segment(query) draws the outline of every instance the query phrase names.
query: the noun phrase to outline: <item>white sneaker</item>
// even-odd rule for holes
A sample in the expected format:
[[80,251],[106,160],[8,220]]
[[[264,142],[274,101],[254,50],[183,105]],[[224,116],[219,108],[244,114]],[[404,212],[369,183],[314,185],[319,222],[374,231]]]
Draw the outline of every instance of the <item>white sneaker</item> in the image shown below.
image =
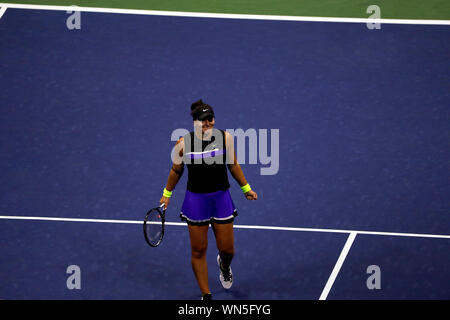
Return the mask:
[[224,289],[230,289],[232,285],[233,281],[233,276],[232,271],[230,266],[228,270],[222,270],[221,266],[220,255],[218,255],[217,258],[217,262],[219,266],[220,272],[219,278],[222,285]]

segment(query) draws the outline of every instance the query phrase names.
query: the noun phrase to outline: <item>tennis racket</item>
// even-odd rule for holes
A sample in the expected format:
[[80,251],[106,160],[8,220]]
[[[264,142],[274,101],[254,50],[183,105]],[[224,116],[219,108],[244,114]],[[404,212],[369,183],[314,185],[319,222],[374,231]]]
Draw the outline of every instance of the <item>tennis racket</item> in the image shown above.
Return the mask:
[[164,204],[163,204],[158,207],[153,208],[148,211],[145,217],[143,226],[144,236],[147,243],[152,247],[156,247],[160,245],[162,241],[164,235],[165,213],[166,210]]

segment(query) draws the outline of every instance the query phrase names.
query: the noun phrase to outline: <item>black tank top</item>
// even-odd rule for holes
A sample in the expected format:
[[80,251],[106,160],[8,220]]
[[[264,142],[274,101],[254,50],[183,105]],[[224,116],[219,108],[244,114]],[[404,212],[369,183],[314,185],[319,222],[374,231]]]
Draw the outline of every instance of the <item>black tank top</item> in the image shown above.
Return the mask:
[[212,135],[210,140],[201,140],[192,132],[184,136],[184,149],[183,160],[188,169],[188,173],[187,190],[196,193],[209,193],[221,190],[227,190],[230,186],[228,179],[226,160],[226,156],[225,135],[223,130],[213,129]]

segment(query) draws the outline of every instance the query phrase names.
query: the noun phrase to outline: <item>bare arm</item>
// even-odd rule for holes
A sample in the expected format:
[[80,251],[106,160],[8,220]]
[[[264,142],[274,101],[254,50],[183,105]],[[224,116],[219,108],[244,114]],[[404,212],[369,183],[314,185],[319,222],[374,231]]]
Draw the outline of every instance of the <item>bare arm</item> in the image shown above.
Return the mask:
[[[237,160],[237,157],[234,148],[234,144],[233,137],[229,133],[225,131],[225,139],[227,150],[227,156],[231,159],[227,163],[228,168],[232,176],[241,187],[242,187],[248,184],[241,167]],[[245,193],[245,197],[249,200],[257,200],[257,193],[252,190]]]
[[[184,165],[182,161],[183,153],[184,139],[180,138],[177,142],[175,146],[175,152],[177,153],[175,156],[177,160],[181,160],[173,163],[171,168],[169,174],[166,186],[166,190],[170,192],[174,190],[184,171]],[[169,197],[162,196],[160,200],[160,204],[164,203],[166,208],[170,201]]]
[[235,159],[234,160],[232,164],[228,164],[228,168],[232,176],[237,182],[241,187],[246,185],[248,183],[245,177],[241,167],[237,160],[235,153],[233,157]]

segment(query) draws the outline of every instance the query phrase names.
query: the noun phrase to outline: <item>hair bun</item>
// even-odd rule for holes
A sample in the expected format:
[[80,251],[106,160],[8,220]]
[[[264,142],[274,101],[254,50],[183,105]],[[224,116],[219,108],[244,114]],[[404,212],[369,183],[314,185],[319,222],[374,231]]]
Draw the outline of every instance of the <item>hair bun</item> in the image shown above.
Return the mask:
[[201,106],[205,105],[203,101],[201,100],[203,99],[201,99],[197,101],[193,103],[192,103],[191,107],[191,111],[192,111],[196,108],[200,106]]

